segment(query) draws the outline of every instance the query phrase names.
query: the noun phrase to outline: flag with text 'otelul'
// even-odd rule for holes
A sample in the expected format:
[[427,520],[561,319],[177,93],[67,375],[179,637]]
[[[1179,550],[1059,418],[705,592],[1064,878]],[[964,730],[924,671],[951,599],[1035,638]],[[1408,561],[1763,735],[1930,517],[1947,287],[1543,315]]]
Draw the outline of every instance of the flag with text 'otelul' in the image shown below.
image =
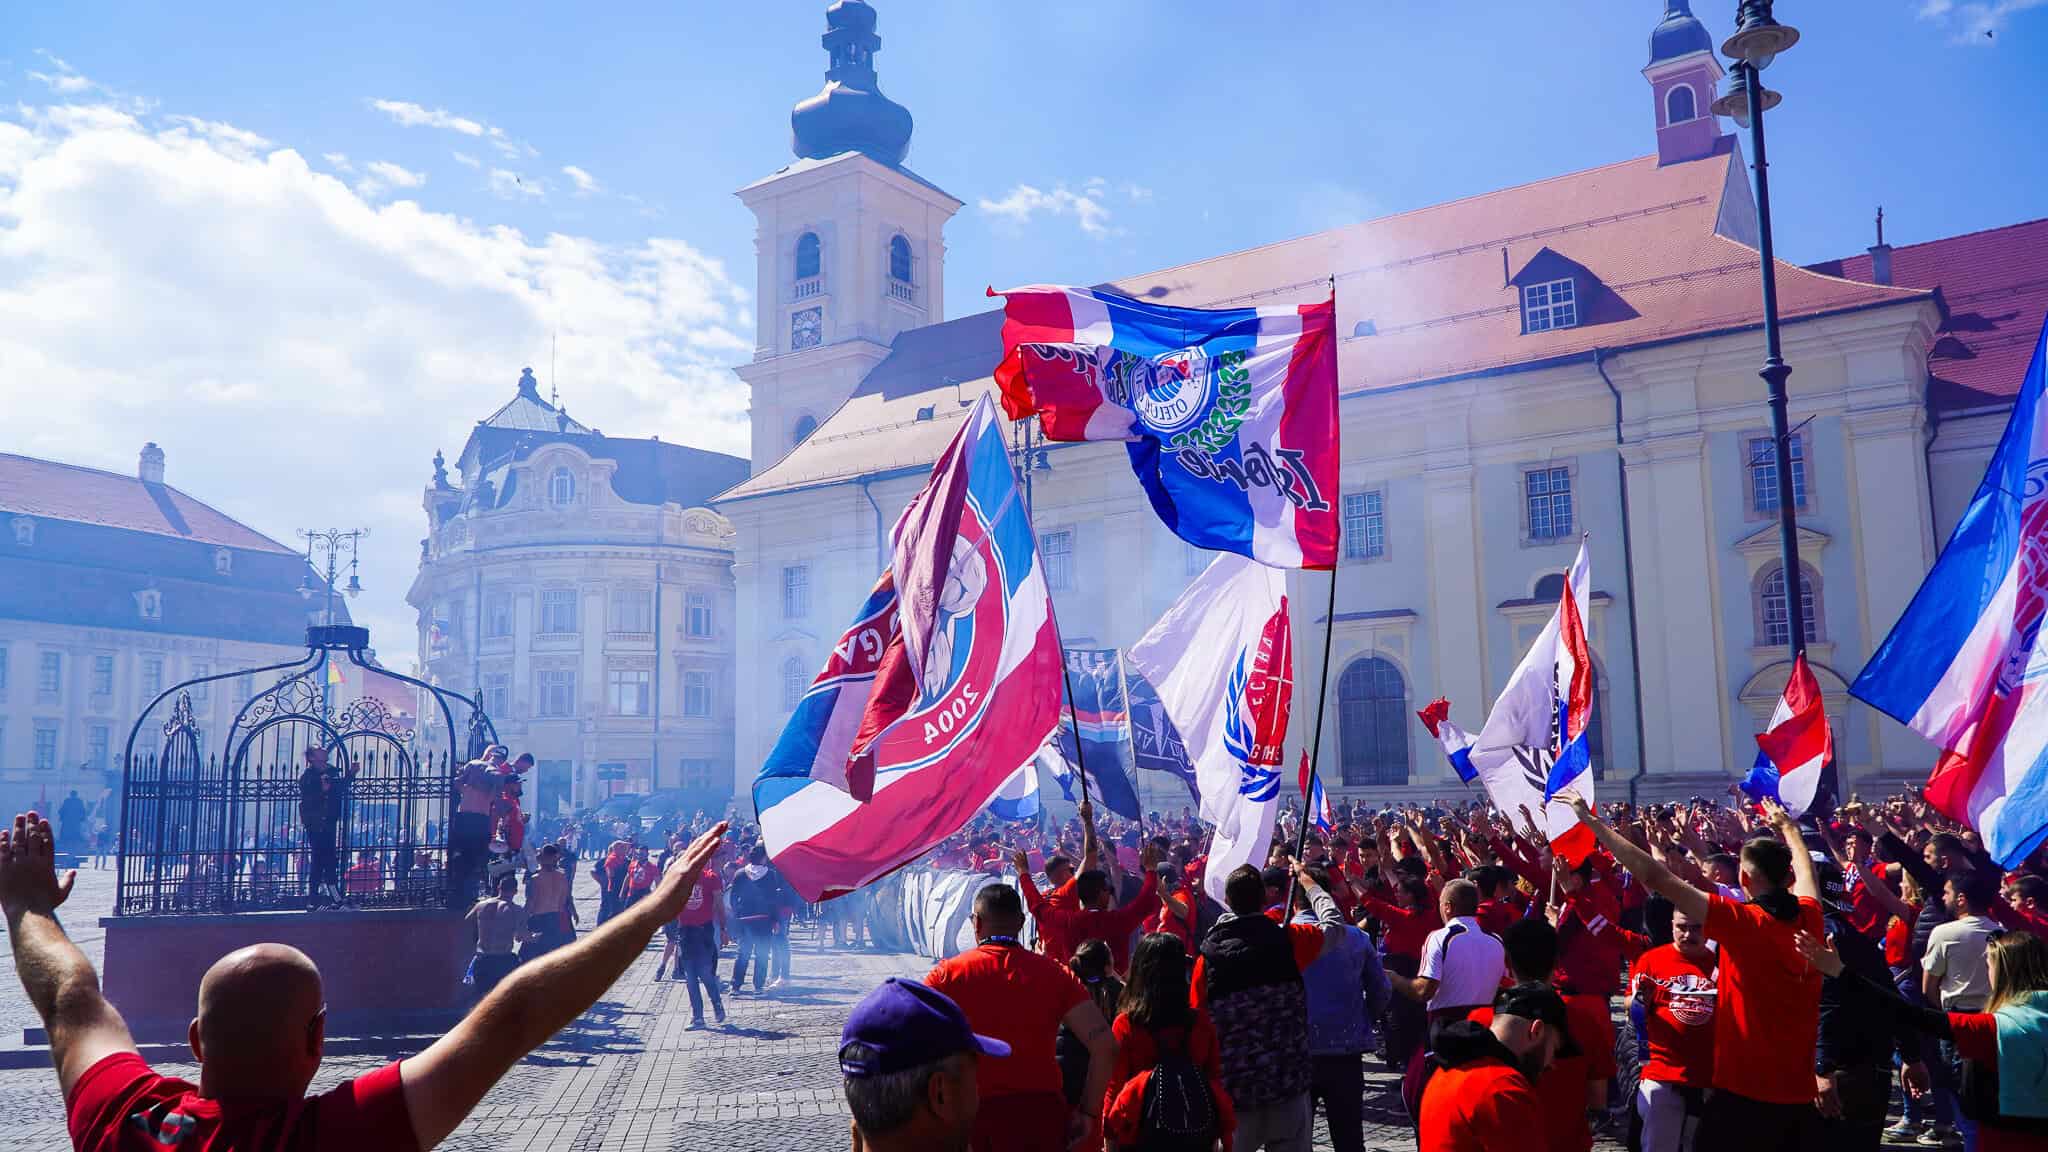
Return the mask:
[[2042,625],[2048,609],[2048,414],[2042,398],[2048,383],[2048,325],[2044,327],[2001,438],[1976,493],[1908,607],[1850,687],[1851,693],[1923,735],[1940,750],[1925,793],[1934,808],[1977,829],[1989,854],[2004,868],[2014,868],[2048,836],[2048,644],[2043,643]]
[[1476,779],[1478,774],[1469,754],[1476,739],[1449,719],[1450,704],[1446,698],[1440,697],[1416,714],[1433,737],[1438,739],[1450,764],[1462,782],[1469,783]]
[[1768,798],[1778,801],[1794,818],[1807,814],[1821,790],[1823,774],[1833,755],[1832,735],[1825,712],[1820,687],[1803,653],[1796,658],[1786,686],[1765,731],[1756,735],[1759,751],[1750,772],[1741,785],[1742,792],[1756,800]]
[[[804,694],[753,784],[753,796],[764,839],[777,866],[807,901],[841,895],[908,863],[961,829],[990,803],[1023,802],[1030,786],[1019,778],[1060,718],[1061,655],[1042,571],[994,405],[985,398],[967,416],[919,498],[930,513],[898,528],[899,555],[834,645],[824,668]],[[922,649],[909,639],[914,615]]]
[[1496,806],[1513,819],[1525,805],[1549,838],[1553,852],[1575,864],[1592,851],[1597,842],[1559,795],[1572,791],[1590,804],[1594,803],[1594,781],[1588,735],[1592,714],[1592,663],[1584,626],[1590,603],[1590,568],[1585,540],[1566,574],[1558,606],[1511,676],[1468,755]]
[[1205,891],[1222,903],[1224,879],[1234,867],[1248,863],[1263,867],[1271,841],[1282,777],[1280,765],[1291,707],[1293,664],[1285,573],[1232,554],[1219,555],[1129,652],[1130,666],[1155,686],[1160,702],[1185,741],[1199,781],[1200,817],[1214,827],[1205,873]]
[[1036,415],[1048,440],[1125,440],[1134,471],[1158,516],[1191,544],[1288,568],[1334,568],[1339,540],[1337,374],[1334,297],[1314,305],[1199,310],[1142,301],[1105,289],[1033,286],[994,294],[1005,297],[1004,358],[993,374],[1012,420]]

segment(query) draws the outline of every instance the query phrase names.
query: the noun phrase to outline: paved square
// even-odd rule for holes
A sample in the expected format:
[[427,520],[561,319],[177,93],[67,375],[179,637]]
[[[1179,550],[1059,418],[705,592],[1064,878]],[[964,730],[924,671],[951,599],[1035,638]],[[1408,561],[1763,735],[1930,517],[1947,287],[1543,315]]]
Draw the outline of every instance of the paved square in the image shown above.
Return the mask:
[[[911,955],[820,951],[809,930],[799,930],[793,949],[794,982],[771,997],[727,999],[730,1024],[725,1030],[687,1033],[688,1001],[681,985],[653,979],[660,940],[590,1012],[511,1072],[442,1148],[476,1152],[592,1152],[613,1150],[806,1152],[849,1147],[848,1126],[835,1058],[839,1033],[849,1006],[888,975],[921,975],[930,962]],[[54,1075],[46,1068],[0,1071],[0,1127],[9,1150],[57,1150],[69,1147]],[[1400,1114],[1396,1079],[1368,1059],[1367,1147],[1385,1152],[1406,1152],[1414,1141]],[[82,871],[64,923],[97,965],[104,945],[97,919],[111,906],[113,871]],[[0,952],[0,1034],[8,1047],[19,1043],[20,1029],[36,1022],[5,952]],[[313,1087],[317,1091],[379,1065],[391,1056],[330,1057]],[[594,919],[595,889],[579,877],[586,921]],[[162,1072],[196,1078],[191,1065],[162,1065]]]

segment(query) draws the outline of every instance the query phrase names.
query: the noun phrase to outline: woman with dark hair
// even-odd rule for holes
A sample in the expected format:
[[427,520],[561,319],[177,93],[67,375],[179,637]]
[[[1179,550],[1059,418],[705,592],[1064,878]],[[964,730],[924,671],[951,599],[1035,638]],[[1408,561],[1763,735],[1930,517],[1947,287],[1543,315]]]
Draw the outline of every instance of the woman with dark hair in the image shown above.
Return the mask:
[[1896,992],[1846,967],[1829,940],[1802,931],[1794,938],[1797,948],[1815,967],[1831,978],[1847,975],[1877,1007],[1888,1008],[1897,1020],[1923,1033],[1951,1042],[1963,1065],[1956,1105],[1976,1126],[1978,1152],[2013,1152],[2048,1149],[2048,943],[2024,932],[2009,933],[1992,941],[1985,952],[1991,991],[1982,1012],[1945,1012],[1906,1002]]
[[1112,1031],[1118,1046],[1104,1100],[1104,1141],[1111,1152],[1202,1152],[1228,1145],[1236,1123],[1231,1101],[1221,1079],[1220,1046],[1216,1030],[1206,1014],[1190,1006],[1191,961],[1178,936],[1152,932],[1138,942]]
[[[1068,967],[1081,982],[1107,1021],[1114,1019],[1124,986],[1111,969],[1112,955],[1106,942],[1100,939],[1090,939],[1082,942],[1068,962]],[[1088,1071],[1089,1055],[1086,1045],[1063,1024],[1056,1039],[1055,1055],[1062,1074],[1063,1091],[1070,1106],[1081,1111],[1081,1100]]]

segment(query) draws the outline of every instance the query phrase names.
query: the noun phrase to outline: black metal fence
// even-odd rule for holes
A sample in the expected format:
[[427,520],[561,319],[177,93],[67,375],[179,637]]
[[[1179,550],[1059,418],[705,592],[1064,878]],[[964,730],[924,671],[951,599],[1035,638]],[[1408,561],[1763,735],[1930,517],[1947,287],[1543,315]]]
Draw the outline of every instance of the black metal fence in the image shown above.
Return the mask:
[[[496,734],[475,701],[376,666],[363,658],[368,633],[355,627],[310,629],[305,660],[256,672],[283,671],[277,682],[253,696],[238,714],[217,755],[205,756],[186,685],[176,686],[150,707],[170,701],[159,739],[137,746],[149,709],[131,733],[125,760],[116,915],[205,914],[305,908],[316,897],[315,880],[325,881],[324,899],[362,908],[427,908],[447,904],[447,829],[459,760],[478,755]],[[411,686],[421,703],[412,715],[371,694],[335,706],[330,660],[343,653],[358,672]],[[419,747],[417,711],[435,708],[449,737],[444,748]],[[314,840],[332,837],[332,876],[321,876]],[[467,710],[467,746],[457,754],[453,704]],[[320,802],[302,809],[308,782]],[[235,670],[206,680],[243,675]]]

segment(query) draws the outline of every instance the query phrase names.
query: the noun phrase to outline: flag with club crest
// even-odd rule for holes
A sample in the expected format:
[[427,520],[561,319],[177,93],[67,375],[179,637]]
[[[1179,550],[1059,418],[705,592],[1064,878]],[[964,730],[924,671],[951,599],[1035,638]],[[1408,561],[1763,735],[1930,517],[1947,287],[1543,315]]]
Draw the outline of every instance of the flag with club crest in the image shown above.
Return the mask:
[[1332,568],[1337,560],[1339,439],[1334,295],[1322,303],[1288,307],[1195,309],[1138,300],[1107,289],[1031,286],[996,294],[1005,298],[1004,357],[993,374],[1012,420],[1036,415],[1048,440],[1126,440],[1131,464],[1156,513],[1178,536],[1199,547],[1242,555],[1279,568]]
[[1023,803],[1026,787],[1018,778],[1060,719],[1061,654],[1043,574],[993,402],[984,397],[970,413],[897,530],[897,562],[881,577],[800,702],[753,784],[753,796],[764,839],[777,866],[807,901],[841,895],[906,864],[959,830],[993,801]]
[[1226,875],[1241,864],[1263,865],[1271,841],[1281,782],[1282,753],[1291,706],[1293,661],[1284,572],[1228,553],[1218,557],[1129,651],[1130,665],[1155,687],[1162,705],[1184,740],[1199,781],[1201,818],[1214,826],[1204,882],[1205,890],[1221,903]]

